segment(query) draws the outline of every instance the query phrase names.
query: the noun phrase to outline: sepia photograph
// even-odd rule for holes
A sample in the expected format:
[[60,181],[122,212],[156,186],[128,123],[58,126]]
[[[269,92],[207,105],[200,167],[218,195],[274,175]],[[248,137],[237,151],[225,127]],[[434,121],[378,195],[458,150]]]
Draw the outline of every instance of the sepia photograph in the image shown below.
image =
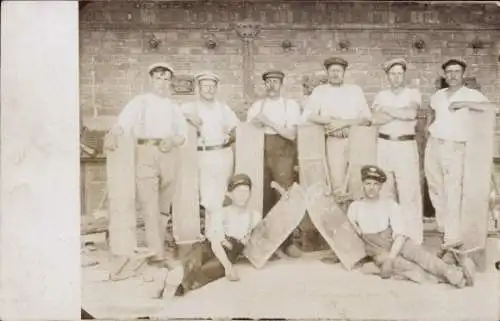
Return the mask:
[[[78,74],[78,93],[60,91],[70,101],[78,96],[77,114],[46,115],[65,124],[68,132],[42,128],[31,114],[32,122],[9,123],[8,119],[26,119],[11,97],[9,114],[2,103],[2,160],[22,163],[23,153],[11,138],[25,126],[40,126],[39,147],[29,157],[41,158],[49,147],[41,137],[58,136],[79,149],[79,213],[65,213],[79,219],[80,299],[82,319],[218,319],[467,320],[497,320],[499,316],[498,269],[500,262],[500,113],[500,1],[197,0],[109,1],[78,1],[78,20],[67,19],[78,35]],[[15,187],[17,204],[2,209],[36,212],[35,203],[25,202],[31,190]],[[42,187],[55,203],[75,196],[63,186],[72,186],[69,181],[57,189]],[[43,162],[8,176],[46,175]],[[65,224],[47,220],[46,233],[62,239],[56,228]],[[63,71],[69,60],[54,66],[47,82]],[[8,69],[31,73],[20,58]],[[38,39],[29,45],[57,42],[55,37]],[[23,223],[11,217],[3,220],[2,235],[6,224]],[[2,64],[15,61],[2,50]],[[53,257],[64,261],[63,253],[53,249]],[[2,25],[8,16],[2,3]],[[3,180],[10,167],[2,165]],[[17,257],[2,254],[3,261]],[[43,11],[56,4],[48,1]]]

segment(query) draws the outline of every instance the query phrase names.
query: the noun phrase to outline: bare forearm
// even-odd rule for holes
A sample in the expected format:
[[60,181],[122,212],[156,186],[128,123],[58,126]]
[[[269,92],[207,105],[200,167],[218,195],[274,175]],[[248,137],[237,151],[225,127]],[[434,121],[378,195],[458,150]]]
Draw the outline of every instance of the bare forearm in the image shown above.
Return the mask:
[[322,125],[326,125],[330,123],[331,122],[331,118],[327,116],[322,116],[315,114],[311,114],[308,118],[307,120],[316,124]]
[[215,242],[211,242],[211,247],[216,257],[223,266],[226,269],[232,265],[232,264],[229,260],[225,251],[221,243],[217,241],[213,241]]
[[386,113],[382,112],[376,112],[372,117],[370,120],[374,126],[378,126],[386,124],[393,120],[394,118]]
[[393,243],[389,254],[389,258],[394,259],[398,256],[401,251],[403,246],[406,241],[406,237],[402,235],[397,235]]
[[388,114],[396,119],[404,121],[412,121],[416,119],[417,115],[417,109],[410,107],[406,107],[404,108],[392,109],[388,110]]

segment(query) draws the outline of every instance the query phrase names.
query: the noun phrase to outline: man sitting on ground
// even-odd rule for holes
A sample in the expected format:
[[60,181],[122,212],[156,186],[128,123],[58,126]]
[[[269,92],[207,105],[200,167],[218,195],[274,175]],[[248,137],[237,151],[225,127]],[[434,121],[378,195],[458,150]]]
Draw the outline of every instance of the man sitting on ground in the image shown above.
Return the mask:
[[459,288],[473,285],[473,262],[464,255],[457,255],[458,266],[454,264],[448,264],[412,241],[408,236],[405,230],[403,214],[399,205],[393,199],[380,197],[380,190],[382,185],[387,179],[386,175],[379,167],[370,165],[362,167],[361,172],[363,184],[364,199],[353,201],[348,210],[348,218],[365,243],[367,254],[379,269],[381,278],[401,277],[418,282],[430,281],[434,279],[435,282],[445,282]]

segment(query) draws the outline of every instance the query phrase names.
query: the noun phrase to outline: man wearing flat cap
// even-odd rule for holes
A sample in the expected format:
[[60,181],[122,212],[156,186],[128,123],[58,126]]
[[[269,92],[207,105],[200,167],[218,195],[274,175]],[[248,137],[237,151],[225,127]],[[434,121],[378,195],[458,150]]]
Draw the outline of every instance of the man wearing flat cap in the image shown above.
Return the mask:
[[189,123],[197,128],[198,134],[198,167],[199,181],[200,203],[205,208],[206,222],[210,221],[210,215],[222,208],[225,197],[226,183],[233,173],[234,163],[234,157],[231,145],[234,132],[239,120],[230,107],[216,97],[220,80],[219,76],[212,72],[200,72],[195,77],[198,93],[198,99],[183,106],[183,111]]
[[325,135],[327,135],[326,146],[326,155],[332,184],[334,193],[341,191],[346,176],[348,160],[348,148],[349,142],[348,138],[350,126],[366,125],[370,124],[369,120],[371,113],[362,89],[358,86],[353,84],[344,84],[344,77],[345,71],[348,65],[347,61],[341,58],[334,57],[325,60],[324,63],[328,78],[328,83],[317,86],[312,92],[309,98],[308,103],[303,115],[304,120],[325,126]]
[[410,236],[417,244],[423,243],[423,210],[420,184],[419,163],[419,157],[416,139],[416,124],[417,114],[421,104],[421,95],[418,89],[406,87],[406,77],[407,62],[402,58],[397,58],[389,60],[382,65],[390,84],[390,88],[382,90],[375,96],[372,108],[373,115],[372,124],[379,126],[377,149],[378,165],[395,177],[396,191],[393,191],[393,184],[385,184],[382,190],[383,194],[399,200]]
[[414,242],[408,233],[408,226],[402,208],[393,199],[380,195],[381,186],[387,181],[386,173],[379,167],[372,165],[366,165],[361,170],[364,198],[353,202],[348,209],[348,218],[351,223],[364,242],[367,254],[373,261],[378,269],[375,273],[380,274],[381,278],[401,277],[416,282],[448,283],[458,288],[473,285],[474,266],[472,261],[464,255],[457,255],[455,262],[449,264],[428,252],[422,247]]
[[469,130],[475,130],[469,126],[470,113],[496,108],[481,92],[464,86],[464,76],[467,66],[465,62],[459,59],[450,59],[441,65],[446,81],[449,87],[441,89],[431,96],[430,103],[430,117],[429,136],[426,147],[424,169],[429,188],[429,195],[436,212],[436,219],[439,229],[444,232],[444,241],[443,248],[456,247],[461,247],[461,209],[463,173],[466,144]]
[[[286,98],[281,95],[281,91],[285,75],[282,71],[274,70],[265,72],[262,76],[266,91],[266,97],[255,102],[249,109],[247,115],[247,121],[264,128],[265,133],[264,144],[264,207],[263,212],[265,216],[279,200],[280,194],[270,188],[270,183],[274,181],[284,188],[289,188],[293,183],[295,179],[294,167],[297,154],[296,144],[297,126],[301,119],[301,111],[300,106],[295,100]],[[290,257],[298,257],[302,254],[299,249],[293,244],[290,236],[282,245],[278,253],[280,256],[283,252]]]
[[[179,105],[170,96],[170,92],[173,70],[167,63],[155,63],[148,68],[148,73],[150,77],[151,91],[134,97],[123,109],[119,115],[117,122],[110,132],[111,137],[125,134],[133,136],[136,140],[136,173],[137,195],[145,225],[147,246],[155,255],[152,260],[161,262],[164,258],[164,243],[167,236],[166,232],[167,221],[171,218],[170,208],[172,203],[177,179],[176,170],[178,166],[178,160],[174,151],[178,147],[184,144],[187,136],[187,124]],[[171,233],[167,237],[173,241]],[[117,146],[107,146],[112,148]]]

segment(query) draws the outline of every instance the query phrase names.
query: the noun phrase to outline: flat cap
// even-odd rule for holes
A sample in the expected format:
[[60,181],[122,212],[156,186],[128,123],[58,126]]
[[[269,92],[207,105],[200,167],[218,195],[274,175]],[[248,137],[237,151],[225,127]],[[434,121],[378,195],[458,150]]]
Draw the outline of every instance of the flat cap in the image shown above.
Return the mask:
[[385,62],[382,67],[385,72],[387,73],[392,67],[396,65],[401,65],[406,71],[407,64],[408,64],[406,60],[402,58],[395,58]]
[[348,62],[344,59],[339,57],[330,57],[325,60],[324,63],[325,68],[327,69],[332,65],[339,65],[345,68],[348,66]]
[[273,78],[284,79],[285,75],[282,71],[276,70],[270,70],[272,71],[267,71],[262,74],[262,79],[265,80],[269,78]]
[[361,177],[363,182],[367,179],[373,179],[381,183],[382,183],[386,182],[387,178],[387,177],[384,171],[380,168],[374,165],[366,165],[361,168]]
[[250,178],[248,175],[241,173],[233,175],[230,179],[229,178],[227,190],[230,191],[234,190],[237,186],[244,185],[248,186],[250,188],[252,187],[252,183]]
[[209,71],[205,71],[197,74],[194,76],[195,80],[199,82],[199,81],[204,80],[211,80],[217,83],[221,80],[220,79],[218,75],[214,73]]
[[154,69],[159,68],[164,68],[168,70],[173,74],[174,73],[174,69],[168,64],[163,62],[152,63],[148,68],[148,73],[151,73]]
[[452,65],[459,65],[465,70],[467,67],[467,63],[462,60],[454,58],[452,58],[443,63],[441,67],[443,71],[449,66]]

